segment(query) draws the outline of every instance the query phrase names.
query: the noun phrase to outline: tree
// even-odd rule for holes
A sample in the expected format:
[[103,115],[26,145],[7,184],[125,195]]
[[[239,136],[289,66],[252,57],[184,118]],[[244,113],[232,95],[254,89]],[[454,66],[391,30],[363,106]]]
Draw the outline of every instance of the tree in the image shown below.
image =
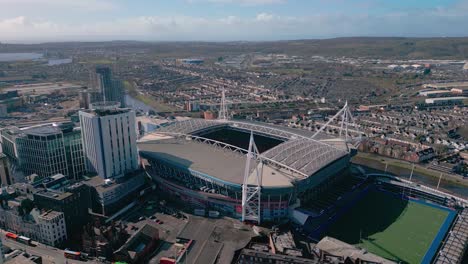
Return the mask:
[[35,206],[33,201],[29,199],[26,199],[21,201],[21,206],[20,206],[22,209],[24,213],[24,215],[26,215],[30,213],[34,207]]

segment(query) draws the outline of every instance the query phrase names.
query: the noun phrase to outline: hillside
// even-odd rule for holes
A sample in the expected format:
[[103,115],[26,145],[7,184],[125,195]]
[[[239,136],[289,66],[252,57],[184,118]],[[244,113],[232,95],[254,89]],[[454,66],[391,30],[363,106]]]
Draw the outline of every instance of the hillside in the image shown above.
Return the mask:
[[61,50],[87,50],[107,48],[114,49],[146,49],[157,55],[166,57],[175,56],[207,56],[211,57],[229,54],[236,54],[250,52],[281,53],[310,56],[315,55],[356,57],[389,58],[422,59],[468,59],[468,37],[460,38],[409,38],[377,37],[353,37],[351,38],[337,38],[331,39],[276,41],[266,42],[148,42],[126,41],[98,42],[76,42],[32,44],[0,44],[0,52],[41,52],[48,49]]

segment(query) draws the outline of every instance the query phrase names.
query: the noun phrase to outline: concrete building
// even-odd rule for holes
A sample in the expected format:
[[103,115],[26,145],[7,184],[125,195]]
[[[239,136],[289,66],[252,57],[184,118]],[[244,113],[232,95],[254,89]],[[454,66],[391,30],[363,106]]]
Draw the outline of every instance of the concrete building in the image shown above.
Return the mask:
[[3,248],[2,240],[0,238],[0,264],[3,264],[4,263],[4,259]]
[[[0,105],[2,105],[2,107],[0,107],[0,112],[3,112],[4,110],[9,111],[14,109],[23,105],[23,103],[24,103],[17,90],[13,90],[15,91],[9,91],[4,93],[0,93]],[[1,114],[0,117],[2,116]]]
[[460,88],[453,88],[451,89],[451,93],[457,96],[468,96],[468,87],[462,87]]
[[44,190],[39,190],[33,194],[34,202],[39,210],[53,210],[64,214],[64,220],[68,238],[73,237],[73,234],[80,233],[84,224],[86,224],[87,216],[83,214],[84,208],[88,206],[82,199],[84,198],[76,193],[60,191],[43,189]]
[[39,215],[38,220],[38,224],[40,228],[40,232],[41,238],[42,243],[46,244],[50,246],[55,247],[62,245],[67,239],[66,226],[63,212],[59,212],[50,210]]
[[141,263],[157,249],[159,237],[159,230],[154,226],[150,224],[146,224],[139,229],[136,233],[132,235],[124,245],[115,251],[114,255],[117,260],[130,263]]
[[79,95],[79,100],[80,108],[85,109],[89,109],[90,103],[90,93],[87,91],[81,91]]
[[138,171],[132,174],[128,174],[124,177],[119,178],[115,180],[104,179],[97,176],[83,183],[91,188],[91,206],[94,213],[109,216],[121,209],[131,204],[139,195],[140,191],[145,182],[144,172]]
[[395,264],[395,262],[386,259],[349,244],[331,237],[326,236],[317,244],[315,249],[318,253],[320,257],[320,261],[328,260],[333,262],[331,263],[349,263],[356,264],[360,263],[377,264]]
[[7,186],[12,184],[13,183],[9,169],[9,164],[8,159],[6,155],[2,153],[0,153],[0,187],[3,186]]
[[208,120],[212,120],[216,119],[216,114],[214,112],[210,111],[205,111],[204,114],[204,119]]
[[8,113],[7,109],[8,111],[8,109],[7,105],[3,104],[0,104],[0,117],[7,117]]
[[419,95],[431,98],[447,96],[449,96],[452,94],[451,90],[425,90],[418,92]]
[[0,208],[0,227],[5,230],[8,230],[16,234],[25,236],[45,244],[55,247],[60,245],[67,240],[67,236],[64,217],[64,213],[53,211],[48,211],[41,213],[41,211],[35,208],[29,214],[20,214],[18,211],[18,207],[20,206],[20,202],[16,200],[9,200],[5,206]]
[[14,250],[10,250],[10,252],[6,254],[5,254],[4,258],[5,264],[39,264],[43,263],[42,260],[42,256],[32,255],[31,254],[26,252],[26,250],[16,249]]
[[442,105],[453,104],[458,104],[462,103],[466,100],[468,100],[468,97],[458,96],[454,97],[447,97],[433,98],[425,99],[425,103],[428,104]]
[[267,249],[265,251],[261,251],[252,249],[248,249],[246,248],[241,251],[237,260],[235,263],[238,264],[265,264],[263,263],[281,264],[285,263],[292,264],[318,264],[322,262],[316,260],[303,258],[301,257],[284,255],[278,254],[274,254],[270,253]]
[[95,173],[105,179],[110,179],[122,177],[127,173],[135,171],[138,167],[138,155],[136,145],[137,136],[136,131],[135,114],[134,110],[117,108],[109,109],[106,105],[102,105],[89,112],[80,111],[79,115],[82,132],[83,145],[85,157],[86,170],[91,173]]
[[38,210],[33,209],[30,213],[22,215],[19,212],[19,208],[21,205],[21,201],[17,199],[9,200],[2,206],[0,206],[0,227],[4,230],[8,230],[14,233],[28,237],[34,240],[40,240],[40,229],[38,224],[36,220],[39,214]]

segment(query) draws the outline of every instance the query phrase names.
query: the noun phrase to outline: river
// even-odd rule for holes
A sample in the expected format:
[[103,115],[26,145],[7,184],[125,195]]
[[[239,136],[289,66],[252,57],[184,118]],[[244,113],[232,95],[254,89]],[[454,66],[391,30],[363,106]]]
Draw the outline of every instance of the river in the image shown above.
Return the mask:
[[43,54],[37,53],[0,53],[0,62],[17,61],[34,60],[43,58]]

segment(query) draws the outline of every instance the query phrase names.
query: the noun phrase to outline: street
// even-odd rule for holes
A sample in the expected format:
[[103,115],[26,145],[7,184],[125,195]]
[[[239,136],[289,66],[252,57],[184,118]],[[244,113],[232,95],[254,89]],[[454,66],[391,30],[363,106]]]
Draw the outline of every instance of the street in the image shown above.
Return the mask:
[[70,263],[68,264],[77,263],[100,263],[95,261],[82,261],[67,259],[65,259],[63,250],[51,247],[36,242],[32,242],[37,246],[29,246],[10,239],[6,239],[5,236],[6,231],[2,230],[0,232],[3,245],[7,246],[13,250],[16,249],[21,249],[30,254],[34,255],[41,256],[44,264],[50,264],[57,263],[55,264],[64,263]]

